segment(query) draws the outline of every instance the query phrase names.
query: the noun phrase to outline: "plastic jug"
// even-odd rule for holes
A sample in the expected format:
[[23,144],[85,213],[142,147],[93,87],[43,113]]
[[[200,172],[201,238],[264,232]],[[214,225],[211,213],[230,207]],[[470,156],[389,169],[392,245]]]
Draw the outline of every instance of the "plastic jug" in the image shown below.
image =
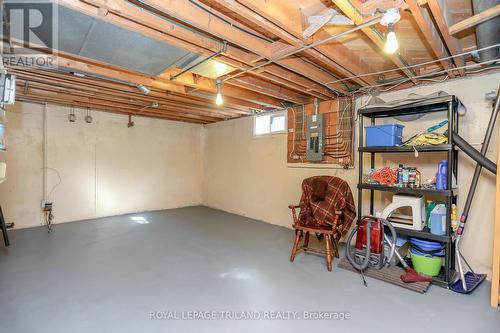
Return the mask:
[[438,171],[436,175],[436,189],[442,190],[446,190],[447,188],[447,181],[448,161],[446,160],[441,160],[438,166]]
[[446,206],[443,204],[437,204],[431,212],[430,217],[430,225],[431,233],[437,235],[445,235],[446,233],[446,223],[447,213]]
[[432,211],[438,203],[434,201],[428,200],[427,199],[426,206],[426,215],[425,226],[429,228],[430,228],[431,223],[430,222],[430,215]]

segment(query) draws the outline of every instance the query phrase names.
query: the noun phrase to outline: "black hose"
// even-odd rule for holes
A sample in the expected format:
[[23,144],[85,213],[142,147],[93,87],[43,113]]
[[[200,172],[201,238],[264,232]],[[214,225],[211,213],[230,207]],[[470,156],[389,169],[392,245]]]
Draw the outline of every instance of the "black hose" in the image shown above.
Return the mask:
[[[498,173],[497,172],[497,165],[485,156],[485,153],[479,152],[473,147],[469,143],[456,133],[453,133],[453,139],[456,144],[461,150],[478,163],[478,165],[485,168],[494,174]],[[486,145],[483,143],[483,147]],[[491,138],[491,133],[490,136]]]

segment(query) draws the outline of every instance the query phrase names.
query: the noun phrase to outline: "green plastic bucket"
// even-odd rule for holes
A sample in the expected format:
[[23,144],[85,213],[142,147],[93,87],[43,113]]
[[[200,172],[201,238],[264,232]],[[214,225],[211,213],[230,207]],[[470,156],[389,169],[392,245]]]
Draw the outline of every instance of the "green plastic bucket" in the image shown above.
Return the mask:
[[414,249],[410,249],[411,257],[411,261],[414,269],[419,273],[424,274],[430,276],[438,276],[442,266],[443,261],[442,257],[429,255],[430,254],[424,254]]

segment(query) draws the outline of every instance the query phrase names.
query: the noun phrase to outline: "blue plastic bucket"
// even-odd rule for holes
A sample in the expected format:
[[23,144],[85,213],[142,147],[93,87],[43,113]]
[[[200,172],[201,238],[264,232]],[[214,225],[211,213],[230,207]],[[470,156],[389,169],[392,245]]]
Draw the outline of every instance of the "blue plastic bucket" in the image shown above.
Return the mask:
[[365,127],[366,133],[366,147],[377,146],[396,146],[402,144],[402,132],[405,125],[395,124],[387,124],[385,125],[381,125],[371,126]]
[[443,244],[442,242],[426,240],[421,239],[413,237],[410,237],[410,243],[417,246],[421,249],[425,251],[439,251],[443,249]]

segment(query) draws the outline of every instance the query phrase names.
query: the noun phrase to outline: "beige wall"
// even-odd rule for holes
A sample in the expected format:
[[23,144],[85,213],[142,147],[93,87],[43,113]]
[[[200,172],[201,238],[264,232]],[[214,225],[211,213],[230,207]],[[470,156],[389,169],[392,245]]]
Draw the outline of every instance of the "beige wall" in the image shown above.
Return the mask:
[[[47,163],[48,169],[47,193],[59,181],[55,170],[60,174],[62,181],[53,191],[49,199],[54,203],[55,223],[133,212],[197,205],[203,203],[201,190],[203,161],[201,126],[197,125],[138,117],[134,118],[135,126],[127,129],[127,117],[101,112],[92,112],[94,120],[90,125],[84,122],[84,111],[77,109],[77,122],[69,123],[67,116],[70,109],[52,105],[47,105]],[[6,130],[7,152],[0,152],[0,161],[7,162],[7,181],[0,185],[0,199],[7,221],[15,222],[17,228],[37,226],[42,223],[41,205],[42,187],[43,105],[27,103],[17,103],[8,109]]]
[[[254,138],[252,132],[253,122],[250,117],[213,124],[206,126],[205,141],[204,196],[205,205],[279,225],[290,227],[291,219],[287,205],[298,202],[301,193],[300,186],[302,179],[309,176],[322,174],[335,175],[348,181],[356,199],[357,167],[357,155],[355,163],[356,168],[350,170],[305,168],[288,167],[286,161],[286,134]],[[484,101],[484,94],[497,88],[500,82],[500,74],[494,74],[436,84],[384,94],[379,96],[387,100],[403,98],[411,92],[427,94],[440,90],[457,95],[468,108],[468,113],[460,119],[460,134],[471,143],[481,143],[492,108]],[[490,272],[491,268],[492,224],[494,209],[494,178],[484,170],[476,195],[469,219],[469,224],[462,243],[464,252],[478,270]],[[378,160],[378,165],[396,165],[400,162],[410,165],[420,165],[426,178],[432,177],[441,156],[436,154],[428,155],[420,154],[418,161],[411,155],[387,155]],[[461,156],[458,184],[460,189],[459,202],[459,214],[466,196],[475,165],[469,158]],[[427,116],[419,121],[408,124],[405,130],[405,136],[418,132],[435,123],[437,118],[433,116]],[[496,135],[492,140],[488,155],[492,159],[496,157],[497,141]],[[366,102],[366,96],[358,100],[358,105]]]
[[[94,122],[88,125],[83,121],[84,111],[77,111],[78,122],[70,124],[67,119],[68,108],[47,105],[47,166],[58,171],[62,180],[49,197],[54,203],[56,223],[110,215],[201,204],[290,228],[291,220],[287,205],[299,202],[301,179],[318,174],[336,175],[348,181],[356,198],[357,169],[311,168],[289,167],[286,162],[286,134],[253,137],[253,119],[249,117],[203,126],[136,117],[134,128],[126,128],[127,117],[93,111]],[[15,221],[17,228],[37,226],[43,222],[39,204],[42,198],[42,169],[43,107],[37,104],[18,103],[8,110],[7,137],[8,152],[0,152],[0,161],[7,162],[7,181],[0,186],[0,200],[8,221]],[[441,90],[457,95],[468,108],[468,113],[461,119],[460,134],[471,143],[480,144],[492,109],[484,100],[484,93],[497,88],[500,81],[500,73],[383,94],[384,99],[402,98],[411,92],[425,94]],[[494,207],[494,178],[485,170],[477,191],[463,243],[464,252],[478,270],[489,272],[491,264],[491,236]],[[420,166],[425,178],[432,177],[441,156],[421,154],[417,161],[412,155],[387,155],[377,161],[378,165],[402,163]],[[458,184],[460,189],[459,202],[459,214],[468,191],[474,167],[470,158],[461,157]],[[418,132],[435,123],[437,118],[428,116],[406,126],[405,136]],[[48,192],[58,179],[53,170],[48,170]],[[495,134],[488,153],[490,158],[496,158],[497,138]],[[387,203],[387,196],[378,202],[377,210]],[[360,106],[367,101],[365,96],[357,101]]]

